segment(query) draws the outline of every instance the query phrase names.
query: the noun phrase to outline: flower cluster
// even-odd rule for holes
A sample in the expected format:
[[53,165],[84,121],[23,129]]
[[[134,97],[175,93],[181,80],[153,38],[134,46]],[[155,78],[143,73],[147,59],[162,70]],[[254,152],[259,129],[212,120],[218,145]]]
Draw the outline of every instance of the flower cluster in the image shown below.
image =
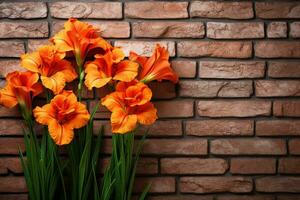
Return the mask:
[[[152,124],[157,118],[156,110],[154,106],[151,102],[152,92],[147,85],[150,81],[158,80],[156,81],[168,80],[176,83],[179,79],[170,66],[168,51],[163,47],[157,45],[155,50],[152,56],[148,58],[131,52],[127,60],[121,49],[112,45],[97,34],[98,30],[91,25],[74,19],[69,19],[65,24],[63,29],[50,39],[50,44],[41,47],[35,52],[26,54],[21,56],[21,66],[28,71],[22,72],[13,72],[8,74],[6,78],[7,84],[0,92],[0,104],[10,108],[18,104],[27,108],[28,112],[33,112],[36,121],[41,124],[47,125],[50,135],[57,145],[70,144],[74,135],[74,129],[78,129],[84,127],[91,118],[84,103],[81,103],[81,90],[83,83],[90,90],[108,85],[114,90],[101,100],[101,104],[105,106],[112,112],[111,117],[112,132],[123,134],[133,131],[136,127],[138,123],[146,125]],[[43,90],[53,94],[53,98],[45,105],[41,107],[37,107],[32,111],[32,98],[42,93]],[[78,79],[78,87],[77,96],[71,91],[65,90],[65,85]]]

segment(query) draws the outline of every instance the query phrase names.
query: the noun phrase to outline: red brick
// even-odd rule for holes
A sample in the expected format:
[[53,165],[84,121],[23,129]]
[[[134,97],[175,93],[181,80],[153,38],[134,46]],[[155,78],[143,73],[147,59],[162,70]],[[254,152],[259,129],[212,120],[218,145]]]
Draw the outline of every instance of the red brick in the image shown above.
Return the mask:
[[126,56],[128,56],[130,51],[132,51],[136,53],[141,55],[150,57],[153,53],[154,50],[156,46],[156,44],[159,44],[167,49],[171,57],[174,57],[175,55],[175,43],[172,41],[154,41],[156,42],[150,41],[131,41],[121,40],[115,42],[114,46],[121,47],[121,48],[124,52]]
[[255,182],[256,190],[256,191],[261,192],[271,192],[269,193],[278,192],[300,192],[300,187],[299,189],[300,182],[300,178],[298,177],[286,177],[280,176],[282,177],[269,177],[257,178]]
[[201,22],[135,22],[132,24],[132,28],[133,36],[137,38],[203,38],[205,33],[205,28],[203,23]]
[[[109,119],[111,114],[111,112],[105,107],[100,104],[99,107],[94,116],[95,119]],[[90,101],[89,110],[91,114],[94,108],[95,108],[96,104],[100,103],[100,100],[92,100],[94,101]]]
[[18,173],[22,173],[23,171],[21,164],[20,159],[19,157],[3,157],[5,158],[0,158],[0,174],[7,174],[9,172]]
[[290,154],[296,155],[300,155],[300,139],[292,139],[294,140],[290,140],[289,143],[289,150]]
[[247,58],[251,57],[252,53],[252,43],[250,42],[240,42],[214,41],[182,41],[178,43],[177,47],[178,55],[182,57],[207,57],[228,58]]
[[256,96],[261,97],[274,97],[293,96],[300,96],[300,81],[296,80],[260,80],[255,82],[255,90]]
[[300,56],[300,42],[294,41],[257,41],[254,47],[255,52],[255,56],[262,58],[299,58]]
[[136,178],[134,189],[134,192],[142,192],[147,185],[151,183],[150,193],[168,193],[175,192],[175,178],[173,177],[155,177],[151,178],[147,177],[138,177],[140,178]]
[[281,158],[279,161],[278,169],[279,173],[286,174],[299,174],[300,172],[300,159],[298,158]]
[[300,36],[300,22],[292,22],[290,25],[290,31],[289,35],[293,38],[299,38]]
[[28,200],[28,195],[26,194],[0,194],[0,199],[11,200]]
[[48,37],[49,32],[48,27],[48,22],[0,22],[0,38],[39,38]]
[[264,24],[259,22],[250,23],[246,22],[234,23],[214,22],[208,22],[207,25],[207,36],[208,38],[219,39],[235,39],[256,38],[263,38],[264,36]]
[[23,127],[24,129],[23,122],[21,120],[7,119],[1,119],[0,122],[0,136],[9,135],[23,135]]
[[0,177],[0,192],[5,193],[3,192],[10,193],[16,193],[27,192],[26,182],[25,181],[24,177],[14,177],[11,176],[7,177]]
[[152,99],[168,99],[175,98],[176,96],[175,85],[173,83],[169,82],[150,82],[148,85],[152,91]]
[[35,51],[40,47],[44,45],[50,44],[49,40],[47,39],[34,40],[30,39],[29,41],[28,39],[28,52],[33,52]]
[[223,155],[285,155],[286,153],[286,145],[284,140],[276,139],[218,139],[211,141],[210,150],[212,154]]
[[50,6],[50,12],[52,17],[59,18],[67,19],[72,17],[75,18],[87,18],[108,19],[121,19],[122,17],[122,3],[120,2],[100,2],[94,3],[76,2],[72,2],[67,1],[63,2],[59,2],[51,3]]
[[169,155],[206,155],[207,153],[207,142],[206,140],[198,139],[147,139],[145,143],[143,148],[143,152],[146,154],[150,154]]
[[287,36],[287,26],[286,22],[272,22],[268,24],[267,31],[267,37],[272,38],[286,38]]
[[283,100],[279,101],[274,101],[273,104],[273,115],[278,116],[295,117],[299,117],[300,115],[300,101],[294,100]]
[[1,10],[0,14],[0,18],[4,18],[15,19],[19,18],[26,19],[43,18],[47,17],[47,7],[45,3],[39,2],[29,2],[17,3],[15,2],[13,3],[4,2],[0,4],[0,10]]
[[227,162],[223,159],[211,158],[207,159],[193,158],[165,158],[161,159],[161,173],[164,174],[224,174],[228,168],[228,166]]
[[181,179],[180,177],[180,182],[179,186],[180,188],[180,192],[187,193],[218,193],[223,192],[242,193],[251,192],[253,187],[252,179],[243,177],[182,177]]
[[25,71],[25,69],[20,66],[20,61],[18,60],[10,60],[6,59],[4,60],[0,60],[0,76],[1,78],[6,77],[7,74],[14,71]]
[[180,81],[179,86],[179,96],[190,97],[207,97],[205,98],[212,97],[250,97],[253,92],[252,83],[252,81],[207,81],[203,80],[203,81],[199,80],[201,81]]
[[265,71],[265,64],[264,62],[256,61],[227,61],[223,62],[217,61],[201,61],[200,64],[199,77],[202,78],[213,78],[230,79],[251,78],[259,78],[264,77]]
[[213,200],[213,196],[204,195],[198,196],[200,195],[162,195],[160,196],[149,196],[148,199],[151,200]]
[[300,4],[297,2],[275,2],[277,3],[269,2],[256,2],[255,4],[256,16],[260,18],[268,19],[287,18],[300,18]]
[[300,120],[261,120],[256,122],[256,134],[260,136],[289,136],[287,135],[296,136],[300,136]]
[[177,75],[182,78],[194,78],[196,74],[196,63],[195,61],[183,60],[175,60],[171,62],[171,66]]
[[216,199],[219,200],[275,200],[275,197],[271,196],[263,195],[252,194],[254,195],[222,195],[221,197],[221,195]]
[[154,102],[154,104],[157,110],[158,117],[161,118],[176,118],[193,117],[194,115],[194,102],[191,100],[175,100],[171,101],[162,101]]
[[253,135],[254,126],[254,122],[251,120],[199,120],[195,121],[186,121],[185,130],[186,128],[186,134],[188,135],[201,136],[248,136]]
[[253,18],[254,14],[253,12],[252,3],[250,2],[228,2],[208,1],[193,1],[190,6],[190,15],[193,17],[214,18],[218,18],[239,19],[248,19]]
[[163,19],[183,18],[188,18],[188,13],[187,9],[188,5],[188,2],[175,2],[157,1],[155,2],[143,1],[141,2],[126,2],[125,5],[125,17],[130,18],[135,18],[154,19],[158,19],[165,18]]
[[17,106],[13,108],[10,109],[0,105],[0,116],[3,117],[12,117],[21,116],[20,114]]
[[[19,56],[25,53],[24,42],[22,41],[0,41],[0,57],[21,57]],[[8,48],[9,50],[9,51],[7,50]]]
[[265,116],[269,116],[271,113],[271,102],[269,101],[257,100],[256,101],[250,100],[226,100],[228,101],[220,100],[212,100],[208,101],[198,101],[197,107],[198,113],[201,116],[216,117],[246,117]]
[[25,147],[24,143],[24,139],[22,138],[0,138],[0,154],[11,154],[18,155],[19,153],[19,146],[22,151],[24,151]]
[[[96,28],[99,29],[99,35],[100,35],[105,38],[129,38],[130,34],[130,26],[128,22],[116,21],[100,21],[90,20],[86,22],[92,25]],[[54,35],[63,29],[63,25],[65,21],[54,21],[52,24],[52,35]]]
[[288,77],[295,78],[300,78],[300,62],[295,61],[289,62],[279,62],[271,61],[273,62],[269,62],[268,71],[268,76],[276,78],[290,78]]
[[233,174],[275,174],[276,172],[276,159],[266,158],[232,158],[230,164],[230,172]]

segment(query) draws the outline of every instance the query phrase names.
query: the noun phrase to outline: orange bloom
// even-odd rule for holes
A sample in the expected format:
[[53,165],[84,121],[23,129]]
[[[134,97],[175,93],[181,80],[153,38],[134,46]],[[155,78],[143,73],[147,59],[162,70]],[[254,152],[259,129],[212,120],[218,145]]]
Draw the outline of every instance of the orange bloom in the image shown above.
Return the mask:
[[36,52],[22,55],[21,58],[21,65],[25,68],[31,71],[39,73],[41,77],[42,84],[47,88],[51,90],[56,94],[61,92],[65,86],[66,82],[70,82],[74,80],[77,76],[76,72],[72,65],[69,61],[63,60],[65,53],[58,52],[57,47],[53,45],[47,45],[42,47]]
[[50,103],[45,105],[42,107],[36,107],[33,111],[34,116],[37,122],[44,125],[48,125],[48,128],[50,135],[57,145],[61,145],[68,144],[72,141],[74,134],[74,130],[72,129],[77,129],[82,127],[86,125],[90,117],[85,105],[77,101],[77,97],[75,95],[72,91],[65,91],[61,94],[57,95],[52,99]]
[[156,48],[152,56],[149,58],[142,56],[139,55],[133,52],[130,52],[130,59],[139,63],[142,69],[141,70],[138,77],[142,82],[149,82],[155,80],[161,81],[164,80],[169,80],[173,82],[173,83],[177,83],[178,81],[178,77],[174,72],[170,66],[169,59],[169,54],[167,50],[163,47],[157,44]]
[[91,49],[100,48],[105,51],[112,46],[102,38],[98,36],[97,31],[93,26],[83,22],[70,18],[64,25],[64,30],[62,30],[54,36],[51,40],[54,44],[58,46],[59,51],[65,52],[72,51],[76,59],[76,61],[79,66],[82,65],[85,58],[87,54]]
[[94,87],[98,88],[102,87],[112,80],[126,81],[127,82],[131,81],[137,76],[138,70],[138,64],[134,62],[127,60],[123,60],[125,56],[123,52],[119,48],[115,48],[111,51],[109,51],[104,55],[96,55],[95,61],[87,63],[85,67],[85,71],[86,75],[85,84],[90,91]]
[[6,77],[7,84],[4,88],[0,90],[0,104],[5,106],[6,107],[11,108],[15,106],[19,103],[21,105],[26,105],[27,109],[31,111],[32,99],[32,98],[36,96],[41,93],[43,89],[42,85],[38,82],[39,77],[37,73],[35,73],[28,71],[24,72],[14,71],[16,72],[9,73]]
[[120,82],[117,84],[116,91],[108,95],[102,99],[102,105],[106,106],[112,113],[111,118],[112,133],[118,133],[123,134],[131,131],[135,129],[138,121],[140,124],[149,125],[154,123],[157,118],[157,111],[154,106],[151,102],[149,102],[152,96],[152,93],[148,86],[143,83],[137,81],[133,81],[129,83]]

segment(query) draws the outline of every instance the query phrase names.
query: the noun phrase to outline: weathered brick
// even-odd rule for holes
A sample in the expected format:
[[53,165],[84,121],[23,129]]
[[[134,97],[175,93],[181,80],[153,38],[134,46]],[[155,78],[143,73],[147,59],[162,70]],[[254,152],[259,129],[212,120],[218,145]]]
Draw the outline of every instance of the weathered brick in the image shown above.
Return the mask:
[[298,158],[281,158],[279,161],[278,169],[279,173],[286,174],[299,174],[300,172],[300,159]]
[[256,96],[261,97],[274,97],[279,96],[277,97],[288,96],[300,96],[300,81],[296,80],[260,80],[255,82],[255,90]]
[[29,40],[28,41],[28,52],[33,52],[37,50],[38,48],[44,45],[50,44],[48,39],[41,39],[39,40],[31,39]]
[[299,2],[275,2],[277,3],[269,2],[256,2],[255,4],[256,16],[260,18],[268,19],[287,18],[300,18],[300,6]]
[[255,38],[263,38],[264,36],[264,24],[259,22],[250,23],[246,22],[235,23],[215,22],[208,22],[207,25],[207,36],[208,38],[219,39],[234,39]]
[[20,18],[24,19],[43,18],[47,17],[47,7],[45,3],[41,2],[23,2],[17,3],[15,2],[13,3],[4,2],[0,4],[0,18],[4,18],[15,19]]
[[148,56],[148,57],[152,55],[154,50],[156,46],[156,44],[159,44],[167,49],[171,57],[174,57],[175,55],[175,43],[171,41],[154,41],[156,42],[148,41],[127,41],[124,40],[120,41],[116,41],[114,46],[121,47],[121,48],[127,57],[128,56],[130,51],[132,51],[136,53],[144,56]]
[[268,76],[276,78],[290,78],[288,77],[295,78],[300,78],[300,62],[294,61],[285,62],[281,62],[271,61],[273,62],[269,62],[268,69]]
[[[130,34],[130,27],[129,22],[117,21],[101,21],[89,20],[88,23],[99,29],[99,35],[100,35],[105,38],[129,38]],[[60,31],[63,27],[64,21],[54,21],[52,24],[53,28],[52,29],[52,35],[53,35]]]
[[300,139],[292,139],[294,140],[290,140],[288,146],[289,144],[289,150],[290,154],[296,155],[300,155]]
[[55,2],[50,4],[50,12],[52,17],[59,18],[67,19],[72,17],[75,18],[87,18],[108,19],[118,19],[122,18],[122,3],[120,2],[99,2],[95,3],[75,2],[64,1],[62,2]]
[[255,194],[251,195],[222,195],[218,196],[217,200],[275,200],[275,197],[274,196],[262,195]]
[[300,42],[294,41],[257,41],[254,47],[255,51],[255,56],[262,58],[299,58],[300,56]]
[[178,43],[177,48],[178,55],[182,57],[210,57],[231,58],[247,58],[251,57],[252,53],[252,43],[250,42],[240,42],[208,41],[183,41]]
[[300,178],[298,177],[286,177],[280,176],[282,177],[267,177],[257,178],[255,181],[256,191],[261,192],[272,192],[270,193],[277,192],[300,192],[300,187],[299,189],[300,182]]
[[223,155],[285,155],[287,151],[286,150],[286,145],[284,140],[278,139],[217,139],[212,141],[211,142],[210,149],[212,154]]
[[3,157],[5,158],[0,158],[0,174],[7,174],[9,171],[15,173],[22,173],[23,171],[20,160],[20,158],[16,157]]
[[282,100],[280,101],[274,101],[273,104],[273,115],[278,116],[295,117],[300,117],[300,101],[294,100]]
[[132,24],[132,28],[133,36],[137,38],[203,38],[205,33],[205,28],[203,23],[201,22],[135,22]]
[[185,60],[174,60],[170,62],[173,69],[178,76],[182,78],[194,78],[196,74],[196,63],[195,61]]
[[283,38],[287,37],[287,23],[285,22],[272,22],[268,24],[267,29],[267,37],[272,38]]
[[26,194],[0,194],[0,199],[11,200],[28,200],[28,195]]
[[171,101],[164,101],[154,102],[154,104],[157,110],[158,117],[160,118],[181,117],[181,118],[186,117],[193,117],[194,115],[194,102],[191,100],[175,100]]
[[232,158],[230,164],[230,172],[233,174],[275,174],[276,172],[276,159],[270,158]]
[[188,18],[188,13],[187,9],[188,5],[188,2],[172,2],[160,1],[152,2],[146,1],[143,1],[139,2],[126,2],[125,5],[125,17],[132,18],[156,19],[165,18],[163,19],[182,18]]
[[225,192],[240,193],[251,192],[253,188],[252,178],[240,177],[181,177],[180,180],[179,186],[180,188],[180,192],[187,193],[214,193]]
[[299,200],[299,195],[297,194],[291,195],[293,194],[289,194],[285,195],[278,195],[276,200]]
[[176,97],[175,85],[173,83],[169,82],[150,82],[148,85],[152,91],[152,98],[155,99],[170,99]]
[[175,192],[175,178],[173,177],[151,177],[153,178],[147,177],[137,177],[135,181],[134,192],[143,192],[144,188],[150,183],[151,183],[151,187],[149,191],[151,193],[168,193]]
[[213,200],[213,196],[209,195],[200,195],[202,196],[196,195],[161,195],[159,196],[148,196],[149,200]]
[[205,98],[212,97],[249,97],[253,93],[252,82],[253,81],[180,81],[179,86],[179,94],[180,96],[189,97],[207,97]]
[[251,120],[200,120],[194,121],[196,120],[192,121],[186,121],[185,127],[187,136],[188,135],[201,136],[248,136],[253,135],[254,127],[254,122]]
[[265,71],[265,64],[264,62],[256,61],[227,61],[223,62],[219,61],[200,61],[199,76],[201,78],[213,78],[230,79],[251,78],[259,78],[264,77]]
[[[3,117],[12,117],[21,116],[19,110],[17,106],[13,108],[10,109],[0,105],[0,116]],[[2,87],[4,87],[3,85]]]
[[23,150],[25,149],[24,140],[23,138],[0,138],[0,154],[13,154],[18,155],[19,153],[19,146],[21,150]]
[[24,177],[18,177],[9,176],[5,177],[0,177],[0,192],[5,193],[18,193],[27,192],[26,182],[25,181]]
[[[0,41],[0,57],[21,57],[19,56],[25,53],[24,42],[22,41]],[[8,50],[9,48],[9,52]]]
[[248,19],[253,18],[254,14],[253,12],[252,3],[250,2],[228,2],[208,1],[193,1],[190,6],[190,15],[193,17],[214,18],[218,18],[239,19]]
[[0,78],[6,77],[7,74],[14,71],[24,71],[25,69],[20,66],[20,62],[19,60],[15,60],[11,59],[10,60],[6,59],[4,60],[0,60]]
[[0,38],[41,38],[48,37],[49,32],[48,27],[48,22],[0,22]]
[[23,135],[23,122],[21,120],[7,119],[1,119],[0,122],[0,136],[3,135]]
[[170,155],[206,155],[207,153],[207,142],[206,140],[198,139],[184,139],[186,140],[180,139],[148,139],[147,141],[146,139],[143,149],[143,153],[145,154],[149,154]]
[[228,168],[228,164],[224,159],[212,158],[207,159],[193,158],[164,158],[162,159],[161,160],[161,173],[166,174],[224,174]]
[[300,22],[292,22],[290,25],[290,31],[289,35],[294,38],[299,38],[300,36]]
[[218,117],[244,117],[265,116],[269,116],[271,113],[271,102],[269,101],[265,101],[257,100],[259,101],[247,100],[237,100],[229,101],[231,100],[226,101],[222,100],[212,100],[210,101],[198,101],[197,107],[198,113],[201,116]]
[[285,136],[289,135],[300,136],[300,120],[261,120],[256,122],[256,134],[260,136]]

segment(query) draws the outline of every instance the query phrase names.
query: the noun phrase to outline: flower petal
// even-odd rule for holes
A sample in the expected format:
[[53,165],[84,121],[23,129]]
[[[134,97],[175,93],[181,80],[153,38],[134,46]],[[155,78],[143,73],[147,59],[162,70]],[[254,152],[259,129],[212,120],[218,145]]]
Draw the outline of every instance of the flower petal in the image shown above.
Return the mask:
[[107,95],[103,98],[101,100],[101,104],[107,107],[107,109],[111,111],[112,112],[114,111],[112,110],[118,109],[122,109],[124,107],[122,99],[124,98],[124,93],[120,92],[114,92],[112,93]]
[[53,91],[55,95],[56,94],[59,94],[63,89],[65,87],[66,81],[62,72],[59,72],[50,77],[41,76],[41,80],[43,85],[47,88]]
[[32,52],[34,53],[30,53],[22,55],[21,56],[21,66],[30,71],[35,72],[39,72],[39,68],[42,62],[40,57],[39,52]]
[[53,121],[55,117],[54,115],[54,111],[50,104],[47,104],[41,107],[37,106],[33,111],[33,115],[34,115],[36,121],[39,123],[44,125],[48,125],[52,119]]
[[52,120],[49,122],[48,129],[51,137],[57,145],[64,145],[69,144],[72,140],[74,136],[74,132],[73,129],[71,129],[64,125],[59,124],[56,120]]
[[137,116],[135,115],[127,115],[123,109],[117,109],[112,112],[111,119],[112,132],[114,133],[118,133],[122,134],[127,133],[135,129],[136,127],[137,120]]
[[113,78],[115,80],[123,81],[128,82],[134,80],[138,73],[138,64],[134,62],[128,60],[124,60],[117,64],[117,70]]
[[86,105],[78,102],[76,107],[75,109],[76,115],[66,123],[67,126],[72,128],[76,128],[77,129],[82,127],[86,125],[90,118],[90,116],[86,108]]
[[145,125],[149,125],[155,122],[155,121],[158,117],[157,116],[157,111],[153,104],[150,102],[147,103],[138,107],[137,112],[137,114],[138,122]]
[[17,105],[17,103],[18,103],[15,95],[13,91],[11,86],[9,85],[6,86],[6,87],[0,90],[0,104],[8,108],[11,108]]

